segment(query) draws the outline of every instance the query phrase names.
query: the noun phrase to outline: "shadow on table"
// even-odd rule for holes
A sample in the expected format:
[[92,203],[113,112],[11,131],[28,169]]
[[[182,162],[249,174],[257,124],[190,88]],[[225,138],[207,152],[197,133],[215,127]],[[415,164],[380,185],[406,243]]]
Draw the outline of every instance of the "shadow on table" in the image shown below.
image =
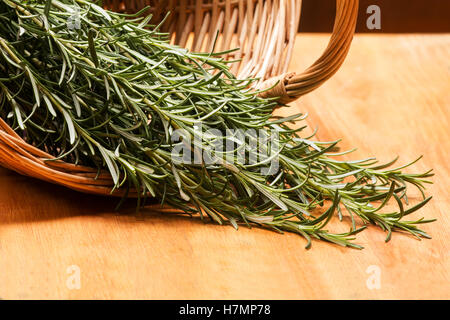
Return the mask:
[[160,224],[178,221],[188,221],[196,225],[215,224],[207,216],[202,220],[199,215],[190,216],[178,210],[166,207],[161,207],[158,201],[150,199],[146,201],[146,206],[136,212],[136,199],[129,199],[123,202],[119,210],[115,210],[121,198],[85,194],[64,187],[21,175],[9,170],[0,167],[0,225],[27,223],[67,219],[77,217],[99,217],[107,219],[116,219],[121,223],[155,223]]
[[118,212],[116,208],[121,198],[92,195],[82,193],[63,187],[32,178],[23,176],[6,169],[0,168],[0,224],[11,223],[39,221],[68,218],[78,216],[100,215],[104,216],[109,215],[113,216],[122,215],[135,215],[137,219],[142,219],[154,211],[156,213],[160,207],[155,200],[146,201],[150,208],[144,208],[140,214],[136,215],[136,201],[132,199],[125,200]]

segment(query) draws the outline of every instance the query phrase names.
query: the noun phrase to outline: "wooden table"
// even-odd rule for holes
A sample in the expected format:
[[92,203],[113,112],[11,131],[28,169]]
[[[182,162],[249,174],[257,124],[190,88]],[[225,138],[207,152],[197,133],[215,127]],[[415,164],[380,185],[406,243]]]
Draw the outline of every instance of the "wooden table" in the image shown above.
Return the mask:
[[[432,240],[417,241],[408,235],[395,233],[391,242],[384,244],[385,234],[375,226],[358,235],[358,242],[366,247],[362,251],[343,248],[316,241],[310,251],[304,250],[305,240],[294,234],[280,235],[266,230],[225,227],[202,223],[198,219],[146,211],[143,219],[114,213],[115,201],[81,194],[0,169],[0,297],[4,299],[61,299],[108,299],[112,298],[211,299],[225,298],[248,299],[395,299],[450,298],[449,273],[449,243],[450,217],[449,185],[450,169],[448,154],[450,149],[449,130],[450,94],[450,35],[359,35],[355,39],[350,55],[339,73],[320,89],[278,113],[287,114],[309,111],[308,125],[320,127],[318,137],[322,140],[342,138],[342,148],[360,147],[352,157],[378,156],[383,162],[399,154],[403,163],[424,153],[425,158],[411,169],[419,172],[433,167],[437,175],[427,193],[435,197],[418,215],[439,220],[423,228],[433,236]],[[291,69],[300,71],[313,61],[325,47],[328,37],[324,35],[300,35],[298,39]],[[366,284],[379,273],[379,289]]]

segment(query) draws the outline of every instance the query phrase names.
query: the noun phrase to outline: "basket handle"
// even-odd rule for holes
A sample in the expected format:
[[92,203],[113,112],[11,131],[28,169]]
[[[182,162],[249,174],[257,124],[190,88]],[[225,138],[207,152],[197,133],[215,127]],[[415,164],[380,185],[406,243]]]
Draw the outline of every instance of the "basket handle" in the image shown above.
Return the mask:
[[279,76],[271,78],[263,82],[258,89],[272,88],[259,94],[263,97],[279,97],[278,102],[285,104],[291,102],[321,86],[327,80],[335,74],[344,61],[349,50],[355,31],[358,13],[359,0],[336,0],[336,17],[332,36],[327,48],[320,58],[311,66],[301,74],[297,74],[294,72],[283,74]]

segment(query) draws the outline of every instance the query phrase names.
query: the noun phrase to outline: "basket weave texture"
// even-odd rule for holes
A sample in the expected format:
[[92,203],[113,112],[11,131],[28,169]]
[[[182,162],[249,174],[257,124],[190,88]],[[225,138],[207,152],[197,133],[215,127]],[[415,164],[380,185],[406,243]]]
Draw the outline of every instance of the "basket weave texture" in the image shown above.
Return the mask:
[[[329,44],[322,55],[311,67],[300,73],[288,72],[288,67],[292,54],[301,14],[301,0],[110,0],[103,0],[105,8],[115,11],[136,12],[149,5],[155,23],[161,21],[171,11],[161,28],[170,33],[172,42],[195,51],[222,51],[232,48],[241,48],[225,58],[241,60],[232,66],[232,72],[240,78],[257,77],[263,80],[257,84],[259,88],[273,88],[263,93],[264,97],[278,97],[279,103],[288,103],[320,86],[336,72],[342,64],[349,50],[355,29],[358,10],[358,0],[337,0],[335,24]],[[49,161],[53,156],[29,144],[16,133],[0,118],[0,165],[22,174],[67,187],[81,192],[106,195],[122,196],[124,191],[120,189],[112,191],[114,184],[108,172],[100,172],[96,169],[67,163],[59,160]],[[130,191],[128,196],[132,197],[137,195],[135,191]]]
[[225,58],[241,60],[232,66],[233,73],[239,78],[255,77],[268,81],[256,84],[261,88],[274,88],[264,93],[264,97],[279,97],[280,103],[288,103],[320,86],[336,72],[342,64],[349,50],[356,25],[359,0],[336,0],[336,17],[332,36],[328,46],[320,58],[310,67],[302,73],[288,72],[288,68],[293,52],[294,44],[300,21],[302,0],[106,0],[102,3],[107,8],[114,11],[134,13],[148,6],[153,18],[151,22],[157,24],[167,16],[166,20],[161,26],[162,30],[171,34],[171,42],[194,51],[222,51],[235,48],[241,48]]

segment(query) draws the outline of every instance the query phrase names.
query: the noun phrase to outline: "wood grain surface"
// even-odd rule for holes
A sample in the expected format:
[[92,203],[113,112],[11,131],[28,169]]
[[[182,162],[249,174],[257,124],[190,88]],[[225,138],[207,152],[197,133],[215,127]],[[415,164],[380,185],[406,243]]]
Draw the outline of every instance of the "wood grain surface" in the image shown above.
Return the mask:
[[[277,113],[286,115],[299,112],[310,112],[307,122],[312,128],[319,126],[318,137],[322,140],[343,138],[341,146],[345,148],[360,147],[350,158],[376,156],[385,162],[398,154],[403,164],[422,154],[424,158],[409,171],[422,171],[432,167],[436,174],[427,192],[435,198],[416,215],[439,220],[423,227],[434,239],[418,241],[408,235],[395,233],[390,243],[384,243],[385,234],[376,227],[370,227],[356,238],[366,248],[362,251],[342,248],[331,244],[315,241],[311,250],[304,250],[305,239],[293,234],[282,235],[269,231],[242,227],[237,231],[230,227],[202,223],[198,219],[146,209],[142,218],[114,212],[115,200],[81,194],[0,169],[0,297],[4,299],[156,299],[381,299],[397,299],[450,298],[449,273],[449,245],[450,213],[449,188],[450,168],[448,155],[450,148],[450,35],[359,35],[355,39],[348,59],[335,77],[318,90]],[[298,35],[292,69],[300,71],[314,61],[327,44],[327,35]],[[370,290],[366,283],[371,274],[366,272],[371,265],[380,269],[380,288]],[[80,289],[68,287],[67,282],[74,274],[71,265],[80,269]],[[336,222],[332,227],[343,229],[342,223]],[[130,203],[124,213],[134,212]]]

